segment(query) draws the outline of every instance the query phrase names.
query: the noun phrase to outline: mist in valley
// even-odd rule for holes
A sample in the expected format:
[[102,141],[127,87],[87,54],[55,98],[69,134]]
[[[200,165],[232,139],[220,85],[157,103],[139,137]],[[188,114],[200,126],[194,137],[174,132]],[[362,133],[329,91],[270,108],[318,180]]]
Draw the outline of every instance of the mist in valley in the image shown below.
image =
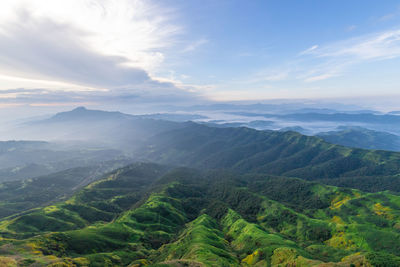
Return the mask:
[[0,5],[0,267],[49,267],[151,267],[246,267],[255,266],[400,267],[400,97],[399,93],[400,25],[399,3],[394,0],[380,1],[291,1],[73,0],[1,0]]

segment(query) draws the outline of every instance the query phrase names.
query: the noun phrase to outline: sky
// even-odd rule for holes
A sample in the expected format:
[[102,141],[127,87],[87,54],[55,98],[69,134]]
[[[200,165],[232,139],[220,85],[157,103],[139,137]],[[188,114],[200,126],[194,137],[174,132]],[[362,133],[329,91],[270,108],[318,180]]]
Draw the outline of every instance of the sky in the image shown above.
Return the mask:
[[245,0],[91,0],[1,0],[0,5],[0,110],[18,106],[31,107],[110,106],[114,107],[160,103],[167,105],[179,105],[217,101],[259,101],[273,99],[352,99],[355,103],[367,98],[370,104],[376,98],[400,101],[400,1],[344,0],[330,1],[308,0],[297,1],[293,0]]

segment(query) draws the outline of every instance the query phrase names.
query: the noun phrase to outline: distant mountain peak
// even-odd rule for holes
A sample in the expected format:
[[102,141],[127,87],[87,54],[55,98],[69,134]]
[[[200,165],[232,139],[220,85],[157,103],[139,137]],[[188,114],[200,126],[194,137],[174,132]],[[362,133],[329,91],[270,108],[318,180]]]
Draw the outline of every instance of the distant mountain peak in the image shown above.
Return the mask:
[[71,112],[75,112],[80,111],[78,112],[83,111],[88,111],[88,109],[86,107],[82,106],[76,108],[72,110],[71,111]]
[[131,117],[131,115],[120,113],[122,112],[113,112],[109,111],[97,110],[88,109],[84,106],[80,106],[72,110],[58,113],[56,114],[48,120],[45,121],[47,122],[51,121],[52,122],[58,121],[62,122],[68,120],[88,120],[86,119],[95,120],[103,120],[126,118]]

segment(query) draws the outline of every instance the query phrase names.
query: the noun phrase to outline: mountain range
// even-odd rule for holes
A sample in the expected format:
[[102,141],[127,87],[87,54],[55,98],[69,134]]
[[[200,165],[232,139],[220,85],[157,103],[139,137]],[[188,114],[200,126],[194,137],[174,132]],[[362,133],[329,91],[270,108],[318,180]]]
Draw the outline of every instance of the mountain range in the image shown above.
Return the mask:
[[[372,194],[353,189],[342,189],[294,178],[281,177],[262,174],[247,174],[241,175],[225,170],[204,171],[185,168],[175,168],[147,163],[138,163],[111,172],[103,179],[99,180],[80,190],[67,200],[2,220],[0,227],[3,238],[1,247],[2,261],[27,265],[40,264],[55,266],[354,266],[399,266],[400,237],[398,221],[400,217],[400,196],[386,192]],[[19,257],[14,257],[17,250]]]
[[[118,151],[116,155],[99,159],[44,175],[0,183],[0,266],[268,266],[400,266],[400,152],[354,148],[331,143],[318,136],[308,136],[292,131],[257,130],[245,127],[216,127],[212,124],[170,121],[141,117],[115,112],[92,111],[79,108],[71,112],[61,113],[47,119],[28,123],[20,127],[52,129],[48,134],[63,140],[61,134],[65,130],[64,143],[25,141],[2,143],[2,156],[12,162],[13,151],[30,151],[39,156],[42,148],[50,156],[43,161],[49,161],[56,149],[61,156],[72,155],[78,146],[83,154],[95,151]],[[71,138],[79,129],[78,141]],[[103,138],[99,148],[93,145]]]

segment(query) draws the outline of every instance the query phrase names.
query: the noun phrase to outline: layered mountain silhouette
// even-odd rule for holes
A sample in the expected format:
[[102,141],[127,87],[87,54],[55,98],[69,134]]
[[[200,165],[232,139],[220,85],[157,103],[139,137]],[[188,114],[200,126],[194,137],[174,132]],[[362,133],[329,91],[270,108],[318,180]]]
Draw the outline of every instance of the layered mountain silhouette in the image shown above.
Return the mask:
[[368,149],[391,150],[396,151],[400,151],[400,137],[396,135],[385,132],[376,131],[360,127],[339,127],[337,131],[333,131],[320,133],[316,135],[322,138],[328,142],[342,145],[351,147],[355,147]]
[[[244,127],[218,127],[190,122],[172,122],[148,118],[141,118],[116,112],[91,111],[79,107],[71,112],[58,114],[46,120],[32,123],[28,127],[56,127],[55,132],[68,128],[71,134],[79,129],[81,135],[107,139],[108,144],[122,145],[136,163],[122,167],[122,159],[100,162],[96,165],[68,169],[43,176],[0,184],[0,264],[25,266],[349,266],[400,266],[400,152],[354,148],[329,143],[319,137],[307,136],[291,131],[260,131]],[[4,143],[3,153],[7,154],[11,148],[49,146],[53,143]],[[83,151],[95,149],[81,139]],[[93,131],[93,125],[103,126],[97,135]]]

